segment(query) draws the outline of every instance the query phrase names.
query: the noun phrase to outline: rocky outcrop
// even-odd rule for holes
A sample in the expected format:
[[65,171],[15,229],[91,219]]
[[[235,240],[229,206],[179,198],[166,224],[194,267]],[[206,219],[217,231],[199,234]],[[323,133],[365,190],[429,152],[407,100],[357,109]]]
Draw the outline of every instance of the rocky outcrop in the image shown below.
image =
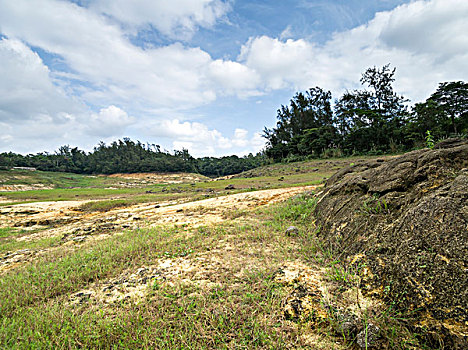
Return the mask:
[[321,229],[319,234],[326,246],[333,250],[335,255],[350,263],[367,265],[369,273],[362,278],[362,288],[394,304],[401,310],[409,311],[415,318],[408,319],[410,326],[428,337],[428,341],[438,348],[442,343],[446,349],[467,348],[468,326],[468,275],[467,271],[468,247],[468,142],[460,139],[451,139],[438,144],[434,149],[422,149],[396,157],[360,163],[341,170],[328,180],[316,208],[317,224]]

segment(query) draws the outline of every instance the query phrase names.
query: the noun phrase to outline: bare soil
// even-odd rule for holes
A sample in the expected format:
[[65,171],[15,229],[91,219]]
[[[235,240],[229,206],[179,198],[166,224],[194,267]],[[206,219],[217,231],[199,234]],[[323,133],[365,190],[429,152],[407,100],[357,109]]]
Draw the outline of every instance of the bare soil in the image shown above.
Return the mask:
[[[24,229],[24,233],[15,238],[19,241],[33,241],[55,237],[61,237],[60,246],[78,245],[90,240],[102,239],[113,234],[117,234],[129,229],[170,225],[193,227],[211,225],[222,222],[228,218],[235,218],[244,212],[284,200],[299,193],[315,189],[317,185],[301,187],[274,189],[234,194],[186,203],[170,202],[142,204],[120,209],[116,209],[105,212],[84,212],[79,209],[80,205],[89,201],[40,202],[10,205],[2,208],[0,212],[0,227],[15,227]],[[33,250],[10,252],[0,258],[0,273],[33,260],[37,254],[43,254],[54,247],[37,251]]]

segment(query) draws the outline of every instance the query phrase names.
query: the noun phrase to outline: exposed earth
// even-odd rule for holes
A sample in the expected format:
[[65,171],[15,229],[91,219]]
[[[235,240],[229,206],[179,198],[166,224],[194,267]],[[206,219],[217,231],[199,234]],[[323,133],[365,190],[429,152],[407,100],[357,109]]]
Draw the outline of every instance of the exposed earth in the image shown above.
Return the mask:
[[[317,162],[269,166],[221,179],[209,179],[191,174],[118,174],[106,177],[76,177],[69,175],[34,174],[26,183],[39,191],[22,192],[21,178],[7,180],[14,191],[0,198],[0,309],[4,317],[0,335],[1,346],[13,347],[17,344],[40,347],[99,348],[174,348],[405,349],[466,349],[468,330],[467,308],[468,180],[468,142],[450,139],[431,150],[423,149],[400,156],[368,159],[325,160]],[[55,187],[59,182],[64,186],[80,183],[80,188],[41,190],[41,186]],[[318,182],[328,178],[324,186]]]
[[[116,209],[103,212],[98,211],[90,213],[81,211],[80,206],[90,201],[39,202],[11,205],[1,208],[0,215],[0,227],[14,227],[23,228],[23,234],[17,237],[17,241],[28,241],[54,237],[61,237],[61,244],[78,244],[87,240],[101,239],[113,234],[132,229],[165,225],[173,225],[185,227],[194,227],[217,224],[234,215],[242,216],[242,211],[257,209],[263,206],[279,202],[303,192],[314,190],[318,186],[306,186],[304,187],[284,188],[234,194],[186,203],[170,202],[135,205],[121,209]],[[16,252],[7,252],[0,260],[0,273],[29,261],[38,253],[45,253],[42,249],[38,251],[29,250]]]

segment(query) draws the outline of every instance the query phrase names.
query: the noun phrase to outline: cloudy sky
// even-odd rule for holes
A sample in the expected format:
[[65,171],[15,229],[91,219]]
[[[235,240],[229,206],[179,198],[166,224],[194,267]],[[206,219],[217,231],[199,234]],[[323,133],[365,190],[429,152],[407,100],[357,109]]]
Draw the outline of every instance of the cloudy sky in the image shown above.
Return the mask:
[[0,152],[11,151],[23,153],[50,152],[67,143],[89,151],[100,141],[108,142],[124,137],[157,144],[168,150],[186,148],[195,156],[256,153],[264,146],[261,132],[264,126],[275,126],[277,107],[287,103],[296,91],[318,86],[331,91],[335,99],[346,89],[356,88],[361,74],[366,68],[390,63],[397,68],[395,89],[414,103],[426,99],[442,81],[468,80],[468,0],[460,0],[132,0],[0,0]]

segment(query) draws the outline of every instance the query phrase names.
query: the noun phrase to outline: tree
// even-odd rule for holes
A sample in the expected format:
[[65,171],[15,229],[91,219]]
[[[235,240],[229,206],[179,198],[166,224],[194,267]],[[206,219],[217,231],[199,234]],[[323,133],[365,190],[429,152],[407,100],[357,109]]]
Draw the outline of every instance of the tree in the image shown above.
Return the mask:
[[389,63],[381,68],[374,67],[366,70],[362,75],[360,82],[371,90],[361,90],[347,91],[335,104],[335,122],[341,137],[341,146],[346,153],[357,152],[368,152],[372,150],[386,153],[391,148],[404,147],[404,136],[402,128],[408,116],[405,104],[406,100],[394,92],[392,84],[395,80],[394,76],[396,69],[390,69]]
[[432,136],[437,139],[447,136],[447,131],[450,125],[445,118],[439,105],[434,101],[428,98],[424,103],[416,103],[412,109],[412,112],[408,122],[405,127],[406,139],[414,145],[418,146],[423,145],[428,131],[430,131]]
[[[333,130],[332,135],[336,134],[333,122],[333,114],[331,106],[331,91],[325,91],[319,87],[315,87],[304,93],[298,92],[290,101],[290,106],[282,106],[277,112],[277,121],[276,128],[271,129],[265,128],[263,137],[267,139],[266,155],[276,160],[280,160],[288,157],[297,155],[304,156],[312,154],[320,154],[325,149],[332,146],[335,141],[334,137],[328,137],[330,130]],[[328,133],[326,138],[323,137],[324,133],[320,131],[326,129]],[[314,147],[309,147],[309,142],[314,141]],[[308,129],[307,141],[303,140]]]
[[430,100],[434,101],[440,108],[443,114],[447,116],[450,120],[451,126],[451,131],[457,134],[459,130],[466,130],[468,127],[468,83],[461,81],[457,81],[455,82],[448,82],[440,83],[436,92],[431,95]]

